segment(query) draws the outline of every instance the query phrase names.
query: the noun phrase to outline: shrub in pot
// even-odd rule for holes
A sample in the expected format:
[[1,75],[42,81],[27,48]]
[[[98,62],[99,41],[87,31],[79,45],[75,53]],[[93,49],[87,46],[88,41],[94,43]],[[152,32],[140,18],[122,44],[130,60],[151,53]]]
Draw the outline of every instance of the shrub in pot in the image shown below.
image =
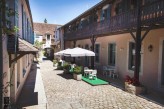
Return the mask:
[[73,74],[74,79],[79,80],[83,79],[82,78],[82,67],[80,66],[75,66]]
[[58,61],[54,59],[53,62],[53,66],[56,67],[57,67],[58,63]]
[[63,70],[63,66],[61,66],[62,62],[58,62],[57,69],[58,70]]
[[65,73],[69,73],[70,64],[66,62],[65,62],[63,66],[64,72]]

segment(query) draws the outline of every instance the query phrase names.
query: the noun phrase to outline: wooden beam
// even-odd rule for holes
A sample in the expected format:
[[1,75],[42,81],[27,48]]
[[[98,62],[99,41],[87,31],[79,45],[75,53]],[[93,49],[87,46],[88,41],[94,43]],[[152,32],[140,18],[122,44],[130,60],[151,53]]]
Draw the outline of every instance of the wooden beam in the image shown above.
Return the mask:
[[147,35],[152,28],[153,26],[152,24],[144,34],[141,39],[141,43]]
[[25,55],[27,54],[21,54],[15,58],[13,59],[11,58],[11,54],[9,54],[9,64],[11,67],[11,64],[19,59]]
[[131,30],[129,30],[131,35],[134,40],[135,41],[136,41],[136,37]]
[[9,65],[11,68],[11,64],[16,61],[23,57],[24,55],[31,54],[36,55],[36,54],[32,52],[24,53],[26,52],[23,53],[19,53],[19,56],[16,56],[13,60],[11,56],[13,54],[9,53]]
[[[134,78],[138,81],[139,81],[139,77],[140,67],[140,58],[141,44],[141,30],[142,32],[141,25],[141,0],[137,0],[137,28],[136,35],[136,39],[135,43],[136,41],[135,46],[135,65],[134,74]],[[138,85],[137,83],[136,85]]]
[[[94,36],[94,35],[89,39],[91,40],[92,48],[91,48],[94,53],[94,47],[97,37]],[[94,60],[95,62],[93,55],[91,58],[91,66],[93,70],[94,68]]]

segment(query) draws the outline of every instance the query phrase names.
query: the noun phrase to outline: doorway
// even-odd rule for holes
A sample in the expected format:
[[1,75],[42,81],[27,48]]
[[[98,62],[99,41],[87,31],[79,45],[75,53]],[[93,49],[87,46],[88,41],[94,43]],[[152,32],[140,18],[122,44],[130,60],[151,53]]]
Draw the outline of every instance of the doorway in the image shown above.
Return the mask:
[[162,61],[161,74],[161,85],[164,85],[164,41],[163,39],[162,46]]

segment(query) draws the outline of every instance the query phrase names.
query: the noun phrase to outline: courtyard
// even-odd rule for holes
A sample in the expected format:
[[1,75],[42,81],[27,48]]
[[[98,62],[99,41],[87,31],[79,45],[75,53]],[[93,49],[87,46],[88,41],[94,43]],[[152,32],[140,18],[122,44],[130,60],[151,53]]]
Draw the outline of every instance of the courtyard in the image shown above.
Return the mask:
[[77,81],[72,78],[72,75],[68,74],[63,74],[63,70],[55,70],[51,61],[47,60],[44,60],[40,65],[41,76],[42,76],[45,91],[47,102],[47,108],[50,109],[160,109],[164,108],[160,105],[148,100],[138,96],[130,94],[126,92],[121,89],[111,85],[106,85],[92,86],[87,83],[83,81]]

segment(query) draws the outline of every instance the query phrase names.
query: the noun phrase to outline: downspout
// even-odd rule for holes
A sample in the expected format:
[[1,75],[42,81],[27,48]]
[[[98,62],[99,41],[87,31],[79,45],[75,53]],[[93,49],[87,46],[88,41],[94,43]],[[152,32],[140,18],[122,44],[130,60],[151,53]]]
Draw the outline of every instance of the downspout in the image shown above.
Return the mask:
[[[2,11],[4,10],[1,8],[4,8],[4,6],[0,6],[0,52],[1,50],[0,55],[0,108],[2,109],[3,108],[2,103],[3,105],[3,99],[2,101],[3,95],[3,76],[2,78],[3,74],[3,46],[2,33],[2,20],[3,18],[2,17],[4,13]],[[5,1],[0,0],[0,4],[2,5],[4,3],[1,3]]]

